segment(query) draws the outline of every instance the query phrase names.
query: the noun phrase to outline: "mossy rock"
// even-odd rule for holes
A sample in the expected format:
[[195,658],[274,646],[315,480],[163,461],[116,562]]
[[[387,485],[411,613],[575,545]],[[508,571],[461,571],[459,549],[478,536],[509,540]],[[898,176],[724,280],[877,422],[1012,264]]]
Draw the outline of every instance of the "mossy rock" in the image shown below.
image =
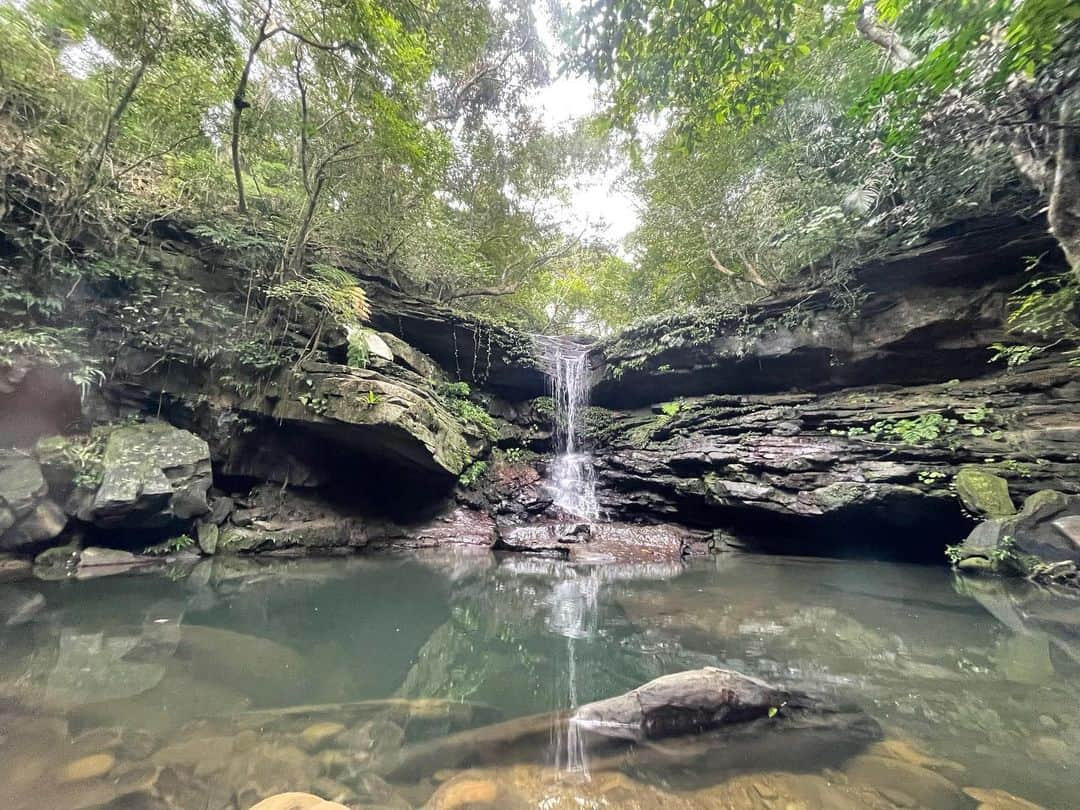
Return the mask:
[[1008,483],[1005,479],[976,467],[963,467],[954,478],[957,495],[967,509],[977,516],[990,518],[1011,516],[1016,513],[1016,509],[1010,497]]

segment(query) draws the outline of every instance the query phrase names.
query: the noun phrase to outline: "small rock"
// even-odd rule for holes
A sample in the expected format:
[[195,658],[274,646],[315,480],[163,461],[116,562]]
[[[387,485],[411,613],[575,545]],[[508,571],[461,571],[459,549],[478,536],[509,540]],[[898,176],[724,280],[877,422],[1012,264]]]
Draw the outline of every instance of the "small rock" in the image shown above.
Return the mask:
[[490,780],[464,776],[442,784],[426,805],[426,810],[459,810],[459,808],[474,807],[494,806],[498,795],[498,787],[496,783]]
[[964,787],[963,793],[978,802],[978,810],[1044,810],[1041,806],[999,789],[988,789],[972,787]]
[[221,496],[216,498],[211,502],[210,507],[211,510],[206,519],[218,526],[222,525],[236,506],[232,498],[225,496]]
[[322,772],[332,777],[337,777],[343,774],[353,765],[354,761],[353,757],[343,751],[333,749],[329,749],[321,752],[317,755],[316,759]]
[[1029,749],[1036,758],[1047,760],[1061,766],[1070,766],[1073,762],[1073,757],[1067,744],[1063,740],[1053,737],[1041,736],[1036,738],[1029,743]]
[[306,750],[313,751],[322,747],[345,730],[345,726],[339,723],[331,722],[321,722],[309,726],[301,732],[301,744]]
[[391,348],[379,333],[366,329],[361,329],[358,334],[351,336],[355,339],[362,341],[369,355],[392,363],[394,360],[394,354]]
[[68,763],[61,770],[58,778],[59,782],[68,782],[81,781],[100,777],[106,775],[116,765],[116,759],[112,754],[100,753],[78,759]]
[[957,774],[963,774],[967,769],[962,765],[953,761],[935,758],[921,751],[913,745],[905,741],[897,739],[887,739],[873,746],[870,753],[893,757],[921,768],[929,768],[936,771],[947,771]]
[[992,572],[996,566],[987,558],[982,556],[970,556],[958,561],[955,567],[959,570],[974,573]]
[[349,810],[344,805],[324,799],[313,794],[297,792],[289,792],[274,795],[262,800],[250,808],[250,810]]
[[197,527],[197,540],[198,546],[203,553],[209,555],[213,555],[216,551],[219,539],[220,531],[218,524],[211,521],[199,523]]
[[131,565],[149,561],[148,558],[138,556],[128,551],[98,547],[88,547],[82,551],[79,557],[79,567],[109,566],[118,565]]

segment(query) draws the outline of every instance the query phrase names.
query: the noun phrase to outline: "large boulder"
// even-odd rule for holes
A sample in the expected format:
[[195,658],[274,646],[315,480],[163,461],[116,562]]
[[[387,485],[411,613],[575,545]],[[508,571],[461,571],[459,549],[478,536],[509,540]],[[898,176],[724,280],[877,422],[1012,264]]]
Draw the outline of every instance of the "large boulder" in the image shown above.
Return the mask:
[[976,526],[955,554],[958,567],[968,570],[992,569],[1004,573],[1037,574],[1048,566],[1060,566],[1063,573],[1075,571],[1080,562],[1080,495],[1068,495],[1052,490],[1042,490],[1028,497],[1019,513],[1013,516],[992,518]]
[[79,513],[80,518],[100,528],[152,528],[166,526],[176,520],[188,520],[208,513],[207,493],[212,481],[209,447],[205,441],[189,432],[158,421],[118,429],[110,434],[105,450],[103,479],[91,503]]
[[62,509],[47,497],[48,487],[39,465],[32,457],[16,451],[0,451],[0,550],[25,550],[41,544],[58,536],[67,524],[67,518]]
[[452,479],[459,475],[472,459],[467,429],[426,386],[386,376],[370,369],[355,369],[329,364],[309,362],[290,380],[279,385],[292,392],[276,400],[269,414],[278,423],[301,429],[305,436],[317,438],[336,449],[345,450],[357,457],[384,460],[397,467]]

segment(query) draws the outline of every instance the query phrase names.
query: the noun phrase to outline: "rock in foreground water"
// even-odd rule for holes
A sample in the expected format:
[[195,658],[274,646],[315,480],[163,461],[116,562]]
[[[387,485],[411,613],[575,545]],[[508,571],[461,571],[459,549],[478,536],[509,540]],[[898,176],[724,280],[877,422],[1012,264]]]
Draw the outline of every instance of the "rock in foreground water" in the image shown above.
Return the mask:
[[623,695],[580,706],[570,720],[602,735],[635,740],[660,738],[704,731],[717,727],[776,715],[788,702],[791,697],[789,693],[757,679],[729,670],[711,667],[661,676]]
[[295,792],[277,794],[267,798],[254,805],[250,810],[348,810],[345,806],[335,802],[325,800],[318,796],[312,794]]

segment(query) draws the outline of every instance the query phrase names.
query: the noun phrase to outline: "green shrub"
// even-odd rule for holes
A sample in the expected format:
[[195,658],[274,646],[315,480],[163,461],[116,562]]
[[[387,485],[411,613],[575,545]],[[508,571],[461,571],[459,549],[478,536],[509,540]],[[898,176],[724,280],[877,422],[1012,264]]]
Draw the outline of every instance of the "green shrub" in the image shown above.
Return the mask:
[[488,470],[488,463],[485,461],[476,461],[469,465],[459,477],[459,482],[463,487],[468,488],[472,487],[484,478]]

